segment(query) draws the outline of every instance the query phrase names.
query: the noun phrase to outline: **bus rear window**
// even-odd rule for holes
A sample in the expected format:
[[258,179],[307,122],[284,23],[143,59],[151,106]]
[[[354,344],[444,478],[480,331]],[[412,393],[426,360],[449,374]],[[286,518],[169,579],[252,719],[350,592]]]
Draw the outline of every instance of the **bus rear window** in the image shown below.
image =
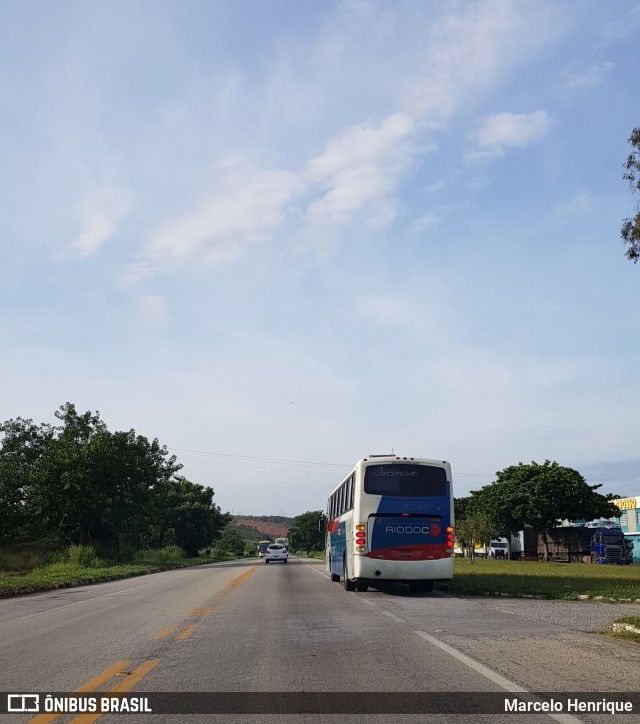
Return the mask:
[[438,497],[447,495],[447,487],[446,472],[444,468],[400,463],[368,466],[365,471],[364,491],[368,494],[406,497]]

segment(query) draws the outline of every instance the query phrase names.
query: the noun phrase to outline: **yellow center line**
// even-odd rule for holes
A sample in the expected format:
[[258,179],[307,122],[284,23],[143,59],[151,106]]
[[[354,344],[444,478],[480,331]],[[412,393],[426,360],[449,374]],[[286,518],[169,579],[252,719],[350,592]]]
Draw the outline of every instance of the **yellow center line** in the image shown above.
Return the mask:
[[[111,693],[121,693],[130,691],[142,678],[160,663],[160,659],[155,659],[144,662],[139,666],[129,675],[124,679],[106,692],[102,692],[102,696]],[[93,713],[89,714],[83,714],[76,717],[71,720],[70,724],[92,724],[104,715],[100,713]]]
[[174,638],[174,640],[183,640],[193,633],[193,631],[197,628],[197,624],[195,623],[188,626],[177,635]]
[[199,612],[201,607],[197,607],[191,609],[184,614],[185,616],[190,617],[194,616]]
[[[73,691],[77,693],[92,692],[115,676],[121,671],[127,668],[132,662],[128,660],[122,660],[110,667],[100,674]],[[29,721],[29,724],[46,724],[64,715],[61,712],[54,714],[42,714]]]
[[203,610],[201,614],[200,613],[200,618],[203,618],[207,616],[212,614],[215,609],[214,605]]
[[172,633],[174,632],[177,627],[177,625],[171,625],[161,631],[156,635],[154,637],[155,640],[160,640],[168,636]]

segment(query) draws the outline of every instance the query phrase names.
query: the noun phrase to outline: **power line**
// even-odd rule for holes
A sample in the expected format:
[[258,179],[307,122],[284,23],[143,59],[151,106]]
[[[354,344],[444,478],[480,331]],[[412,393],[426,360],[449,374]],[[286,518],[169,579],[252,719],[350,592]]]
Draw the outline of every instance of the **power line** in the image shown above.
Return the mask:
[[[223,457],[247,460],[253,460],[265,462],[276,462],[288,464],[294,464],[329,467],[346,468],[351,468],[352,464],[338,464],[323,462],[295,460],[244,455],[198,450],[175,448],[168,448],[170,451],[184,453]],[[455,477],[462,476],[485,477],[495,477],[495,474],[455,472]],[[274,469],[272,468],[255,468],[258,469]]]
[[175,452],[209,455],[214,456],[227,457],[241,459],[271,462],[277,462],[289,464],[297,464],[332,467],[346,468],[350,468],[352,465],[342,464],[337,464],[322,462],[305,461],[262,457],[245,455],[229,454],[209,451],[195,450],[176,448],[168,448],[168,450]]
[[256,470],[277,471],[303,475],[330,475],[334,471],[324,470],[297,469],[292,467],[288,468],[269,467],[254,465],[244,465],[240,463],[229,463],[213,460],[191,460],[190,463],[203,463],[221,466],[240,467],[240,468]]

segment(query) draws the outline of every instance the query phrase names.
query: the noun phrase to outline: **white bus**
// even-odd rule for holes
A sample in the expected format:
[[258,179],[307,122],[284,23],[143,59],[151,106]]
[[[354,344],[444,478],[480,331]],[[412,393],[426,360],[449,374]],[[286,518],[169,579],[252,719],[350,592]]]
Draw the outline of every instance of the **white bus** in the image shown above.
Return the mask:
[[411,591],[432,591],[434,582],[451,580],[453,576],[454,523],[453,490],[450,464],[445,461],[390,455],[371,455],[356,463],[352,471],[331,493],[319,525],[325,533],[326,567],[332,581],[339,581],[342,577],[345,590],[367,591],[368,586],[380,581],[393,581],[407,583]]

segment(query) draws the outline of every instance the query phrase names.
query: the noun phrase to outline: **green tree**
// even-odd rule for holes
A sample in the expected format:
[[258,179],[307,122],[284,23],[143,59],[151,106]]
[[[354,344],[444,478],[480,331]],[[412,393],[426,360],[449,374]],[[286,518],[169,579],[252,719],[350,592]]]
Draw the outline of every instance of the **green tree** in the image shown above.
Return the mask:
[[32,506],[44,530],[65,542],[77,544],[95,544],[104,555],[117,554],[124,542],[128,548],[137,548],[150,537],[148,530],[157,520],[158,510],[163,508],[153,504],[159,490],[166,490],[181,466],[156,439],[150,442],[145,437],[136,435],[135,431],[110,433],[97,412],[78,414],[73,404],[67,403],[54,414],[63,424],[58,427],[45,452],[34,465],[32,477]]
[[497,473],[497,481],[483,487],[480,493],[480,508],[486,512],[496,529],[496,537],[506,537],[508,545],[508,558],[512,558],[512,537],[527,526],[529,522],[531,504],[529,494],[519,483],[507,478],[502,479],[502,473]]
[[[640,127],[634,128],[628,141],[631,145],[633,149],[629,155],[625,164],[623,178],[628,182],[629,186],[633,193],[640,192]],[[621,236],[624,242],[628,247],[626,253],[628,259],[636,263],[640,257],[640,202],[636,206],[636,215],[632,218],[624,219],[621,229]]]
[[226,528],[216,543],[216,548],[219,553],[235,556],[243,556],[245,552],[245,542],[234,529]]
[[33,491],[33,471],[36,464],[45,453],[54,435],[53,427],[45,424],[37,425],[31,420],[19,418],[6,421],[0,425],[2,440],[0,444],[0,543],[15,542],[34,537],[40,526],[40,520],[33,513],[31,502]]
[[469,552],[469,557],[472,564],[475,559],[475,545],[488,545],[492,538],[497,536],[498,530],[495,524],[484,510],[471,508],[467,510],[464,518],[457,522],[456,531],[461,547],[467,547]]
[[[197,484],[181,477],[164,484],[159,490],[160,500],[159,505],[160,511],[159,544],[175,543],[183,549],[187,557],[196,557],[200,548],[208,547],[213,541],[221,536],[223,530],[232,518],[228,513],[223,514],[218,506],[213,503],[214,491],[210,488]],[[167,538],[169,533],[173,536],[173,540]]]
[[533,461],[529,464],[520,463],[497,473],[498,481],[508,483],[508,489],[519,488],[526,496],[528,502],[522,504],[526,513],[521,521],[542,532],[546,550],[546,559],[549,555],[547,537],[547,531],[565,519],[571,521],[601,517],[612,517],[616,515],[615,505],[611,501],[612,496],[604,496],[596,492],[602,485],[588,485],[578,471],[547,460],[543,465]]
[[318,523],[322,513],[321,511],[308,511],[293,519],[293,525],[288,534],[290,549],[295,551],[300,550],[310,552],[324,550],[324,533],[320,532]]

